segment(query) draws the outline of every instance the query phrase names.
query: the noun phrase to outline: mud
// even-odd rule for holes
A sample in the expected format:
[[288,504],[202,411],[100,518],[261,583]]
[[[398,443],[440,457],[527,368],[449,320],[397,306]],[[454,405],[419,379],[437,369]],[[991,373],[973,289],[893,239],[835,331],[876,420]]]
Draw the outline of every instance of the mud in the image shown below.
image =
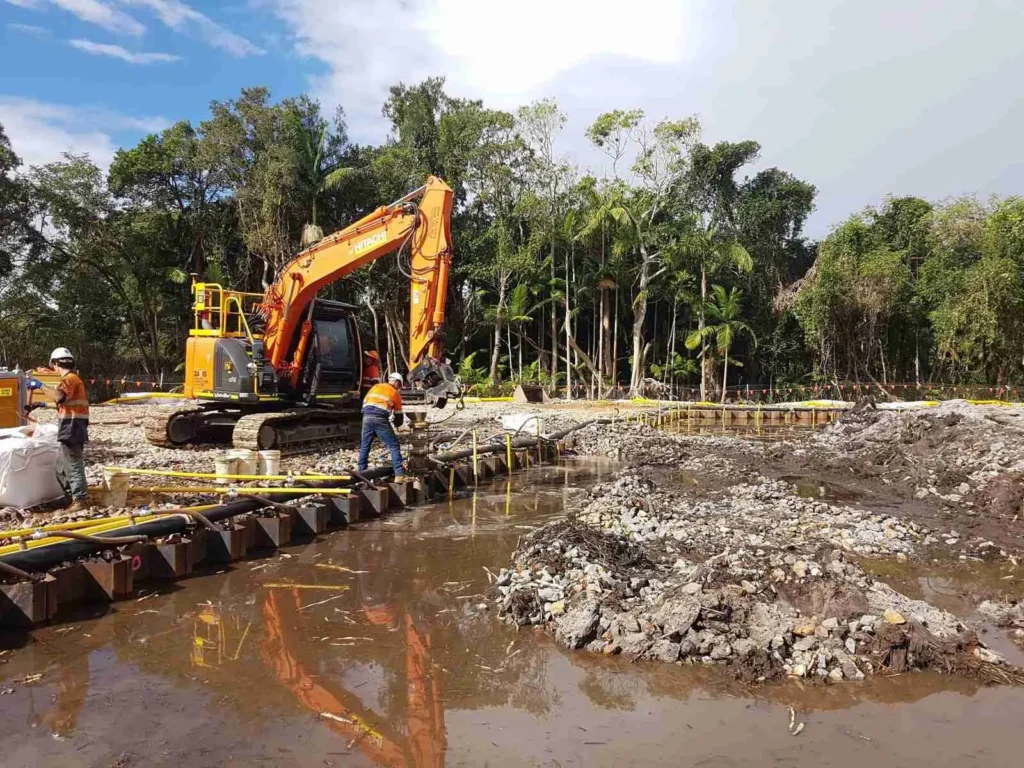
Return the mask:
[[[1020,755],[1016,727],[1024,713],[1024,691],[924,672],[825,687],[793,681],[752,688],[712,668],[642,663],[565,650],[541,632],[501,625],[483,598],[493,582],[494,563],[506,561],[524,533],[560,518],[580,489],[610,479],[613,466],[571,463],[564,467],[536,469],[452,503],[412,510],[332,534],[267,560],[251,560],[195,578],[27,636],[4,636],[0,664],[0,748],[4,765],[220,765],[231,764],[325,766],[396,765],[428,766],[717,765],[812,764],[859,767],[867,760],[908,766],[1013,764]],[[789,707],[804,728],[792,737]]]

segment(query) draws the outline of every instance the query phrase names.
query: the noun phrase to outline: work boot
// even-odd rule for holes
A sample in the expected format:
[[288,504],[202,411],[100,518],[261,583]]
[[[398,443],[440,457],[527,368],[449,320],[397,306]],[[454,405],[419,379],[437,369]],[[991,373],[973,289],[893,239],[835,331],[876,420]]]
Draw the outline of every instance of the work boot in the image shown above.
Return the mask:
[[89,511],[92,508],[88,501],[78,499],[73,501],[71,505],[64,510],[67,513],[80,513]]

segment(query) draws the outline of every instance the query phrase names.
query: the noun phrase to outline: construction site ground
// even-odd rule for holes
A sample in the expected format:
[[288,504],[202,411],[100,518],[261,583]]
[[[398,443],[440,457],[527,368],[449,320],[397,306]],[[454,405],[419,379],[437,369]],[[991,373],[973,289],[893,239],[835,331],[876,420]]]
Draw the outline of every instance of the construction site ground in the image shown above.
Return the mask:
[[[465,447],[503,434],[501,416],[535,415],[544,434],[592,419],[604,420],[569,436],[560,462],[490,481],[456,498],[372,519],[262,558],[243,560],[112,605],[86,608],[71,620],[0,638],[0,750],[3,765],[537,765],[746,765],[784,764],[942,766],[1015,764],[1019,759],[1024,667],[1024,408],[1007,405],[975,406],[960,401],[906,412],[864,409],[823,427],[696,424],[652,405],[475,403],[430,414],[436,445]],[[87,457],[90,481],[100,483],[104,466],[211,472],[223,445],[171,451],[147,445],[140,426],[150,404],[95,408]],[[345,444],[283,458],[283,470],[340,473],[354,465],[356,445]],[[2,510],[0,528],[29,527],[68,518],[62,512]],[[135,504],[158,504],[171,497],[140,495]],[[137,477],[134,485],[166,485],[160,479]],[[208,500],[199,493],[173,501]],[[378,445],[373,461],[387,463]]]

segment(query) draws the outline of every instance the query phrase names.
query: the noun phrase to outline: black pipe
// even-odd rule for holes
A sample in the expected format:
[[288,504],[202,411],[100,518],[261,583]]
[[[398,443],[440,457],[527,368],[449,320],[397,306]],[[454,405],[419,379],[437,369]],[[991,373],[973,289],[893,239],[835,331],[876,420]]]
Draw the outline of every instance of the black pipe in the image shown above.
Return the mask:
[[[97,551],[97,546],[86,541],[70,540],[63,542],[0,556],[0,562],[29,571],[45,570],[85,556]],[[188,525],[183,514],[155,518],[114,530],[97,534],[97,538],[118,537],[136,535],[158,538],[185,532]],[[220,505],[203,513],[213,523],[267,507],[265,500],[239,498],[235,501]],[[281,494],[281,500],[293,500],[315,494],[317,488],[332,487],[336,485],[333,481],[313,482],[296,489],[294,494]],[[593,419],[543,437],[538,440],[559,440],[571,433],[590,425],[611,423],[610,419]],[[474,450],[470,448],[461,451],[438,454],[429,457],[437,462],[445,463],[471,457]],[[381,467],[359,473],[361,479],[376,480],[391,476],[391,467]],[[507,450],[506,442],[496,442],[477,447],[477,454],[494,454]],[[513,449],[534,447],[538,442],[537,436],[512,440]]]

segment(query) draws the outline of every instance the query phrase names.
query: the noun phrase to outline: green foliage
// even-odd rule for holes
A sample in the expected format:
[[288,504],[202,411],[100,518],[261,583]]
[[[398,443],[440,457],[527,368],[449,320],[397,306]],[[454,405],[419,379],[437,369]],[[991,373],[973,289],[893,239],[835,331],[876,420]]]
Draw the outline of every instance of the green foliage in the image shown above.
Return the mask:
[[[244,89],[236,98],[212,103],[208,118],[195,124],[183,120],[118,151],[105,175],[88,157],[69,156],[39,168],[24,169],[0,127],[0,361],[31,365],[57,345],[71,346],[89,371],[170,373],[182,359],[190,318],[189,275],[246,290],[261,290],[302,247],[421,185],[429,173],[441,177],[456,191],[452,228],[455,248],[446,315],[446,345],[466,384],[481,394],[507,393],[518,379],[585,388],[598,395],[627,382],[637,392],[648,372],[669,385],[700,376],[703,390],[734,377],[756,386],[781,381],[935,378],[966,382],[1018,382],[1024,375],[1024,201],[962,199],[936,204],[914,197],[894,198],[842,221],[820,245],[802,236],[817,189],[777,167],[744,175],[761,151],[756,141],[701,143],[698,118],[685,116],[650,122],[640,110],[615,110],[599,115],[585,131],[588,141],[611,160],[608,177],[576,169],[557,152],[557,139],[569,124],[558,104],[548,98],[509,112],[447,94],[443,78],[392,86],[382,110],[391,132],[380,146],[350,144],[342,110],[329,117],[307,96],[274,100],[265,88]],[[388,363],[401,368],[407,354],[409,283],[406,255],[382,259],[324,290],[326,296],[365,307],[358,317],[365,346],[377,346]]]
[[457,374],[464,385],[468,387],[481,384],[487,380],[487,370],[484,368],[477,368],[473,366],[474,357],[479,353],[473,352],[466,356],[461,362]]

